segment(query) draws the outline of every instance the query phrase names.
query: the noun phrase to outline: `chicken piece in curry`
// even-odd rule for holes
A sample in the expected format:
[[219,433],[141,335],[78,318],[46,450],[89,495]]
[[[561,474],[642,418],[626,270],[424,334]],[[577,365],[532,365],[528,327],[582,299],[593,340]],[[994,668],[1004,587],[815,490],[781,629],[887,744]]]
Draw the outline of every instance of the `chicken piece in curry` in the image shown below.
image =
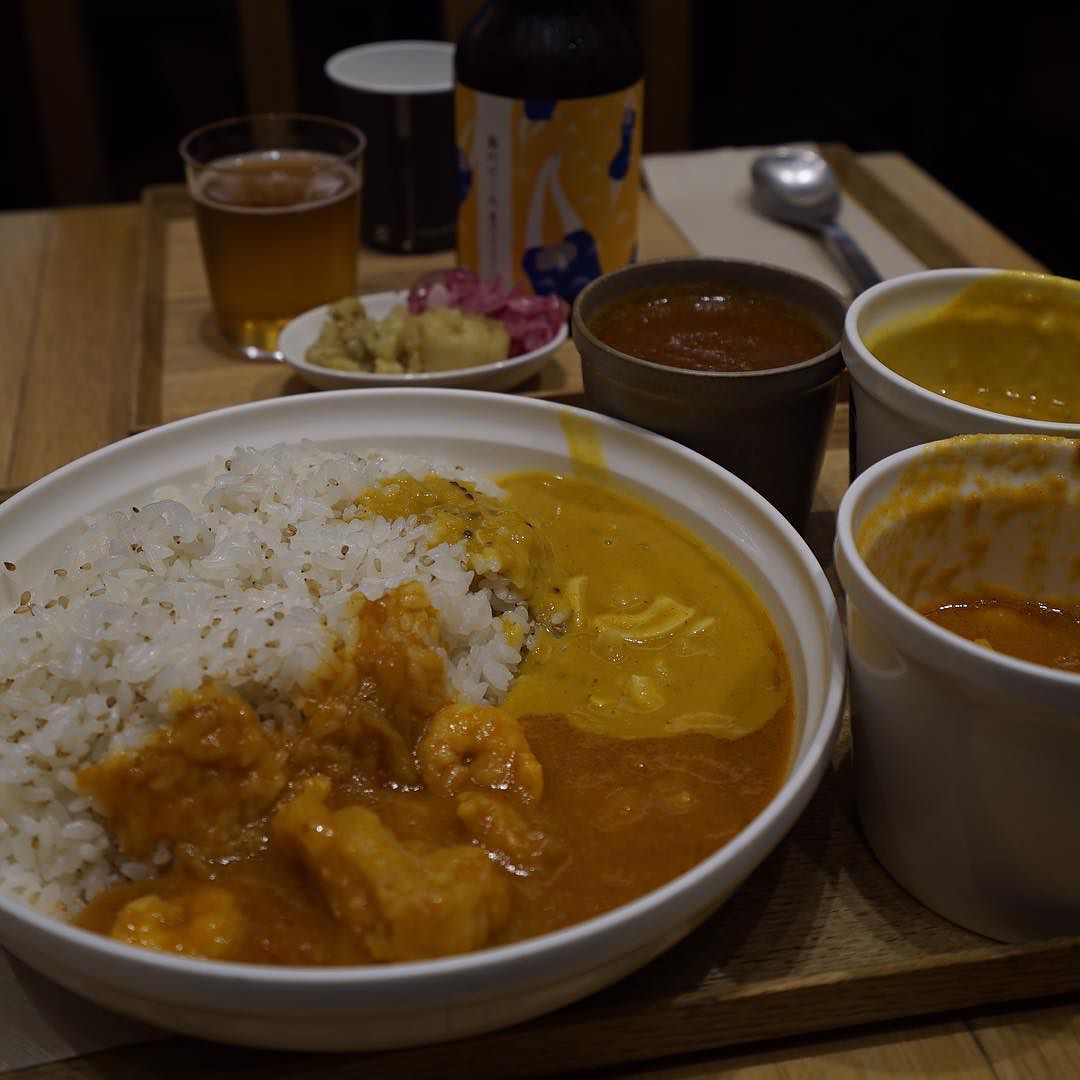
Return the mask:
[[264,723],[239,695],[211,686],[174,694],[170,720],[140,745],[110,754],[77,776],[127,856],[146,861],[164,852],[169,865],[155,877],[106,889],[74,917],[77,924],[132,944],[176,954],[232,961],[303,965],[403,961],[457,954],[558,929],[630,901],[685,871],[732,839],[769,801],[787,773],[794,730],[793,692],[784,651],[763,607],[737,575],[690,533],[631,499],[585,480],[529,472],[506,478],[503,500],[439,478],[389,480],[342,507],[342,517],[413,515],[431,526],[433,542],[464,543],[473,569],[495,566],[527,600],[536,631],[509,694],[499,707],[455,701],[447,683],[439,618],[422,586],[406,582],[374,601],[353,596],[349,633],[303,691],[286,722]]

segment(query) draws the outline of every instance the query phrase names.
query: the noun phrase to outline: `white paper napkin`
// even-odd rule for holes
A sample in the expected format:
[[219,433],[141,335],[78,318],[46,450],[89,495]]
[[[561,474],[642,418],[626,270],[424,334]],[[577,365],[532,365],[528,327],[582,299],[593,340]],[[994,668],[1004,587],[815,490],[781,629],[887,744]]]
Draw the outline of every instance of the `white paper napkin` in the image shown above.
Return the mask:
[[[750,171],[752,160],[765,148],[728,148],[696,152],[645,156],[643,163],[644,178],[655,201],[676,223],[694,247],[703,255],[747,259],[776,264],[817,278],[848,296],[851,290],[845,278],[815,235],[768,220],[752,209]],[[883,277],[893,277],[927,267],[851,198],[844,198],[839,220],[858,241]]]
[[0,950],[0,1072],[6,1072],[112,1047],[162,1037],[162,1031],[124,1018],[66,991]]

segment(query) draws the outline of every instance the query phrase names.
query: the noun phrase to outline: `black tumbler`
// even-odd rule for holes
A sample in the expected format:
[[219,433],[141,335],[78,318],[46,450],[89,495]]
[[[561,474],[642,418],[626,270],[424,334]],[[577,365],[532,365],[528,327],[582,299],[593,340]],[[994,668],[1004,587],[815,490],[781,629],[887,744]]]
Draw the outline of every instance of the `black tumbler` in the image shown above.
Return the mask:
[[361,235],[365,245],[394,253],[422,253],[454,248],[456,237],[455,156],[453,102],[453,45],[439,41],[392,41],[360,46],[337,53],[326,62],[325,73],[338,87],[339,116],[358,127],[367,135],[362,196]]

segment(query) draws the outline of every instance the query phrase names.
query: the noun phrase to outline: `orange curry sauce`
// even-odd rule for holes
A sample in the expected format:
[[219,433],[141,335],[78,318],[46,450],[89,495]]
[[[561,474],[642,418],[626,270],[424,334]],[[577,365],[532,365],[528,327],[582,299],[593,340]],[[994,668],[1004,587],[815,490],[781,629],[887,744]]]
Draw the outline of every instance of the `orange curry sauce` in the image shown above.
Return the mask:
[[947,602],[922,611],[926,616],[945,629],[992,649],[1021,659],[1070,672],[1080,673],[1080,605],[1054,605],[1026,599],[980,598]]

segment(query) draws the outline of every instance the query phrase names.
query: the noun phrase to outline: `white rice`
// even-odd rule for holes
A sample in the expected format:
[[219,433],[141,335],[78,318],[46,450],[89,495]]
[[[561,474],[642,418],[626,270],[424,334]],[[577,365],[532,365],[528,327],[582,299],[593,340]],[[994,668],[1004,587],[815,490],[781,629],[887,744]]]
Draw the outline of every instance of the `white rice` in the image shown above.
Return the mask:
[[347,600],[357,591],[373,601],[405,581],[421,582],[438,612],[446,645],[448,692],[459,700],[498,702],[508,687],[522,647],[507,640],[508,621],[517,624],[516,643],[528,638],[528,612],[495,572],[477,576],[467,566],[464,544],[431,546],[430,531],[413,518],[342,521],[341,507],[384,478],[405,474],[462,479],[493,495],[498,488],[457,466],[403,455],[329,453],[305,444],[261,450],[237,449],[230,459],[212,462],[202,483],[156,492],[154,502],[90,518],[45,581],[20,581],[19,569],[0,569],[14,578],[21,605],[0,620],[0,892],[50,913],[74,912],[103,887],[153,874],[154,866],[126,860],[112,842],[100,818],[76,788],[74,772],[116,748],[137,743],[169,717],[171,690],[198,688],[206,678],[241,694],[268,724],[286,715],[295,694],[347,628]]

